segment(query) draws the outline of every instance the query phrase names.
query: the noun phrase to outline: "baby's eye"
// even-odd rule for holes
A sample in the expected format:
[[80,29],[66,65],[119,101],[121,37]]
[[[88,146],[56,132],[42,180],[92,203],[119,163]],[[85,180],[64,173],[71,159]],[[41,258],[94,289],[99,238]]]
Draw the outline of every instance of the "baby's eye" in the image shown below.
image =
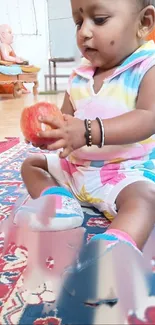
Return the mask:
[[81,27],[83,23],[84,22],[80,21],[75,23],[76,25],[77,30],[79,30]]
[[107,21],[108,17],[96,17],[93,19],[95,24],[98,25],[102,25]]

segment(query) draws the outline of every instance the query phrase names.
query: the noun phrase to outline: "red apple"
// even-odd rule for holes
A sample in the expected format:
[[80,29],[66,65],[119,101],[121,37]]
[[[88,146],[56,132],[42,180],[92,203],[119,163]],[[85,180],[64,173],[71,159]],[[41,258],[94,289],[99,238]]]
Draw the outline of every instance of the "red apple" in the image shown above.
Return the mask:
[[50,143],[52,143],[52,139],[44,139],[37,136],[38,132],[43,131],[51,130],[52,128],[51,127],[40,122],[39,123],[38,117],[58,117],[59,119],[63,119],[63,116],[61,112],[57,107],[55,104],[53,104],[45,102],[40,102],[36,104],[29,107],[24,108],[21,115],[20,124],[22,132],[26,140],[30,141],[30,142],[39,146]]

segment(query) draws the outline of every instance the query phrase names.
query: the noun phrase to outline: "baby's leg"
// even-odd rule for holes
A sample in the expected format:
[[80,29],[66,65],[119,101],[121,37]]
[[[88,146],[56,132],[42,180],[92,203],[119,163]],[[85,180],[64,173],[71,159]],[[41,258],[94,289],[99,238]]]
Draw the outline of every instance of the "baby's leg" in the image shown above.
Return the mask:
[[[65,183],[66,182],[59,157],[55,153],[47,156],[41,155],[34,155],[30,157],[25,160],[22,166],[21,172],[23,180],[31,197],[38,200],[34,202],[38,208],[41,202],[41,197],[46,196],[45,201],[42,197],[42,201],[44,202],[43,207],[39,213],[43,219],[42,226],[40,223],[36,227],[38,219],[38,214],[36,214],[36,223],[33,216],[33,222],[31,222],[31,226],[37,229],[41,229],[45,231],[58,230],[65,230],[75,228],[82,225],[84,216],[81,207],[78,202],[74,197],[72,193],[66,188]],[[46,216],[50,214],[49,223]],[[48,170],[50,167],[50,173]]]
[[[116,202],[118,213],[108,229],[105,233],[94,236],[88,244],[81,250],[76,268],[70,276],[69,281],[65,285],[70,294],[75,291],[75,294],[81,302],[85,302],[93,308],[93,305],[99,306],[95,315],[97,318],[97,312],[100,320],[108,316],[108,309],[104,309],[106,305],[113,306],[117,301],[116,297],[119,297],[119,302],[118,309],[113,310],[109,309],[113,316],[109,315],[109,317],[114,317],[114,322],[120,324],[124,323],[124,315],[126,316],[129,310],[134,310],[142,306],[146,300],[150,290],[147,286],[148,284],[145,276],[149,269],[145,267],[145,263],[141,251],[149,236],[154,227],[155,219],[155,185],[145,179],[141,181],[137,181],[127,186],[117,195]],[[103,323],[113,323],[112,319],[109,321],[105,318]],[[102,308],[104,312],[103,316],[100,315]]]
[[124,188],[120,193],[116,201],[116,205],[118,210],[118,214],[110,226],[108,230],[115,229],[125,233],[130,236],[140,250],[142,250],[147,240],[153,229],[155,222],[155,184],[145,181],[141,181],[132,184]]
[[23,180],[29,193],[32,198],[38,198],[45,188],[49,187],[58,186],[58,184],[56,180],[50,175],[48,171],[47,160],[45,156],[40,154],[41,155],[37,154],[29,157],[24,161],[22,167],[21,172]]
[[93,240],[102,239],[109,241],[109,244],[114,241],[121,240],[126,241],[137,247],[141,251],[153,229],[155,222],[155,185],[147,180],[135,182],[127,186],[121,191],[116,200],[116,204],[118,212],[117,216],[115,218],[111,224],[108,230],[105,234],[98,235],[93,238]]

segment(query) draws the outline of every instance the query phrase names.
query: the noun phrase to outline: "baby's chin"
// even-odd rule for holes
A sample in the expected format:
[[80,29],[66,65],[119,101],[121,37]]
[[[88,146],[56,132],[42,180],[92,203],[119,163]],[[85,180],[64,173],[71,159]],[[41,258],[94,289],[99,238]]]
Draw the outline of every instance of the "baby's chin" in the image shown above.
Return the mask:
[[105,58],[101,56],[99,52],[97,50],[96,52],[94,51],[95,52],[90,53],[92,52],[88,52],[82,53],[82,54],[85,59],[90,62],[93,68],[99,68],[105,70],[109,70],[115,67],[116,66],[117,66],[114,61],[116,60],[112,59],[114,60],[108,58],[108,57]]
[[111,62],[106,62],[102,60],[97,59],[95,60],[89,60],[93,68],[97,68],[105,70],[109,70],[110,69],[114,67],[109,63]]

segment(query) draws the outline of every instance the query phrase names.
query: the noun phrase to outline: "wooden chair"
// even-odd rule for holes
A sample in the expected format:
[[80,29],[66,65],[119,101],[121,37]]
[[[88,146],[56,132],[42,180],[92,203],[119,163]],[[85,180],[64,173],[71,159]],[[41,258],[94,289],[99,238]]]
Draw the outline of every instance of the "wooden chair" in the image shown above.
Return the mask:
[[[23,83],[32,83],[34,84],[33,88],[33,92],[34,96],[36,96],[38,92],[38,85],[39,87],[38,80],[38,73],[40,70],[40,68],[36,67],[35,66],[26,64],[27,65],[21,65],[20,68],[21,74],[13,75],[0,73],[0,85],[10,85],[11,90],[10,94],[13,94],[14,97],[17,98],[21,97],[22,93],[23,85]],[[1,60],[1,56],[0,58],[0,65],[3,66],[10,67],[11,69],[12,64],[13,63]]]
[[21,97],[22,93],[22,83],[32,83],[34,84],[33,89],[33,93],[35,97],[38,93],[38,73],[22,73],[24,74],[14,75],[8,75],[0,74],[0,85],[11,84],[13,84],[14,85],[13,90],[13,95],[16,99],[17,98]]
[[45,91],[48,91],[48,79],[49,81],[49,89],[51,92],[52,88],[52,78],[54,82],[54,91],[57,91],[57,78],[69,78],[70,75],[68,74],[58,74],[57,71],[57,64],[62,63],[70,63],[75,61],[76,60],[72,57],[68,58],[50,58],[49,61],[49,73],[44,76],[45,78]]

